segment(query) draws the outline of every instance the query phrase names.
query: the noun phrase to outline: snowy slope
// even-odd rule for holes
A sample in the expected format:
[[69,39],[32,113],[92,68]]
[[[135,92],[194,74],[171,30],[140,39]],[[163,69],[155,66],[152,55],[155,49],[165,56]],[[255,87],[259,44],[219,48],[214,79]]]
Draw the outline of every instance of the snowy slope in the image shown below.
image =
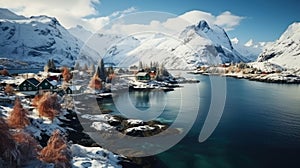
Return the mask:
[[237,38],[232,38],[234,39],[231,39],[232,44],[235,49],[241,54],[245,57],[251,60],[252,61],[256,61],[258,57],[262,52],[265,47],[270,43],[266,42],[261,42],[257,43],[255,42],[251,39],[247,42],[245,44],[241,44]]
[[89,38],[87,37],[83,37],[83,31],[82,27],[77,27],[70,30],[75,36],[83,40],[87,40],[86,44],[97,51],[99,54],[104,56],[105,62],[110,62],[122,67],[127,67],[134,64],[137,65],[139,61],[148,63],[155,61],[162,63],[168,68],[177,69],[190,69],[196,66],[207,64],[216,64],[228,62],[248,62],[251,60],[242,56],[239,52],[234,49],[225,31],[221,28],[215,25],[209,26],[206,21],[200,21],[199,24],[186,27],[178,36],[170,36],[166,34],[153,32],[147,32],[143,34],[137,34],[130,36],[121,35],[103,34],[96,33]]
[[300,23],[292,23],[287,29],[281,36],[278,40],[265,49],[260,55],[257,61],[259,62],[268,61],[272,63],[277,64],[286,68],[289,68],[300,69]]
[[64,65],[73,66],[78,59],[83,60],[86,62],[91,62],[99,57],[97,53],[91,49],[86,47],[82,50],[83,42],[79,40],[68,32],[56,19],[46,16],[34,16],[29,18],[25,18],[21,16],[14,16],[13,13],[7,10],[1,10],[1,14],[5,17],[1,17],[0,22],[0,51],[1,49],[0,58],[7,58],[13,60],[19,60],[28,63],[23,66],[32,67],[42,67],[50,59],[54,59],[56,65]]
[[16,14],[12,12],[7,9],[3,8],[0,8],[0,19],[7,19],[16,20],[27,19],[23,16],[17,15]]

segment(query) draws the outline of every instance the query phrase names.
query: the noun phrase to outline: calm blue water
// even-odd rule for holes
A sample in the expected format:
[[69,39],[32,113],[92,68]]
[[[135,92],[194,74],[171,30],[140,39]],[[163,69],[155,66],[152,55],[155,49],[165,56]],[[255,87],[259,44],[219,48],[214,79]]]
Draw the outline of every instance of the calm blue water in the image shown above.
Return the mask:
[[[165,152],[158,155],[157,156],[165,167],[202,167],[206,168],[215,167],[234,167],[238,168],[245,167],[300,167],[300,85],[291,85],[271,84],[231,78],[227,78],[227,91],[226,102],[223,114],[219,124],[211,136],[203,143],[198,143],[198,137],[206,117],[210,105],[211,97],[211,93],[210,80],[208,76],[197,75],[199,76],[192,76],[202,81],[198,84],[186,84],[183,88],[158,96],[139,93],[131,93],[130,98],[135,106],[139,109],[144,110],[151,106],[155,106],[164,103],[165,106],[163,114],[158,119],[165,122],[171,122],[176,118],[179,108],[181,91],[195,96],[195,85],[199,87],[200,106],[197,119],[193,127],[181,142]],[[117,111],[110,103],[106,105]]]

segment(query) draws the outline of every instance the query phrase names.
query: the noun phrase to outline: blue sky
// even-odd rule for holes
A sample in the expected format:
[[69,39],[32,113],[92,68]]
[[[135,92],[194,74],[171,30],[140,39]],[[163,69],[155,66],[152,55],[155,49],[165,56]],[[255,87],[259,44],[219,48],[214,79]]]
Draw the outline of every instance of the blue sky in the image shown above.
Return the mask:
[[264,0],[253,0],[249,1],[233,0],[214,1],[202,0],[130,0],[102,0],[100,3],[95,5],[98,10],[100,15],[105,16],[110,14],[115,11],[120,11],[132,7],[136,8],[139,11],[161,11],[168,12],[179,15],[191,10],[199,10],[218,15],[225,11],[229,11],[235,15],[245,17],[234,30],[228,32],[229,38],[238,37],[242,43],[252,39],[257,42],[260,41],[274,41],[281,35],[290,24],[296,21],[300,21],[300,0],[282,0],[276,1]]
[[[281,35],[291,23],[300,21],[300,0],[278,0],[274,1],[268,0],[251,0],[247,1],[235,0],[223,0],[218,1],[214,0],[130,0],[45,0],[20,0],[16,1],[8,0],[0,0],[0,7],[7,8],[16,13],[25,16],[42,15],[42,14],[55,17],[67,28],[73,27],[79,24],[90,30],[96,30],[100,27],[110,22],[114,17],[113,13],[118,13],[118,16],[134,12],[153,11],[168,12],[177,15],[181,15],[188,11],[197,10],[205,12],[213,17],[213,22],[229,26],[226,30],[230,38],[237,37],[242,44],[252,38],[255,42],[260,42],[273,41],[279,38]],[[233,23],[231,26],[229,22]]]

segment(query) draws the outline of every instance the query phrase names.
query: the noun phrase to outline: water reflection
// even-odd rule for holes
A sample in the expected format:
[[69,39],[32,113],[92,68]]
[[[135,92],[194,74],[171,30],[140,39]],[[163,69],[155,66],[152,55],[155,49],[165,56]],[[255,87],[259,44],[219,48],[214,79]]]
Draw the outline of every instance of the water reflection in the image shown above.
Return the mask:
[[137,119],[141,119],[147,121],[152,120],[156,118],[161,115],[164,111],[167,103],[167,98],[166,94],[162,91],[156,90],[153,90],[149,91],[134,91],[118,93],[118,96],[113,99],[114,104],[117,109],[117,111],[121,113],[124,117]]
[[130,94],[130,97],[133,102],[133,103],[135,106],[137,108],[141,110],[145,110],[149,108],[149,104],[150,96],[149,97],[150,92],[136,91],[137,92],[132,92],[132,94]]
[[[151,91],[136,91],[130,92],[129,96],[132,103],[137,109],[144,111],[152,112],[154,110],[160,110],[165,107],[166,101],[166,97],[164,92],[162,91],[158,91],[155,90]],[[152,109],[149,109],[150,108]]]

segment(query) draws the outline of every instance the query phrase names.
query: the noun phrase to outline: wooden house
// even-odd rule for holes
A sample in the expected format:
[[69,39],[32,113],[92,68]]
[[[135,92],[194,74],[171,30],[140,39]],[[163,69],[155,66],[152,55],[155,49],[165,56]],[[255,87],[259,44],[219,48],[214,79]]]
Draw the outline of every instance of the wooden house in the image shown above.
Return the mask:
[[55,89],[55,87],[50,81],[52,80],[49,78],[47,78],[43,80],[37,85],[39,91],[40,90],[51,90]]
[[36,91],[38,90],[38,86],[40,82],[36,79],[34,78],[30,78],[25,80],[18,86],[19,91]]
[[150,75],[146,72],[138,72],[136,75],[136,80],[141,81],[146,81],[150,80]]
[[79,85],[70,85],[72,86],[68,86],[65,90],[65,93],[68,94],[77,94],[82,92],[82,87]]

